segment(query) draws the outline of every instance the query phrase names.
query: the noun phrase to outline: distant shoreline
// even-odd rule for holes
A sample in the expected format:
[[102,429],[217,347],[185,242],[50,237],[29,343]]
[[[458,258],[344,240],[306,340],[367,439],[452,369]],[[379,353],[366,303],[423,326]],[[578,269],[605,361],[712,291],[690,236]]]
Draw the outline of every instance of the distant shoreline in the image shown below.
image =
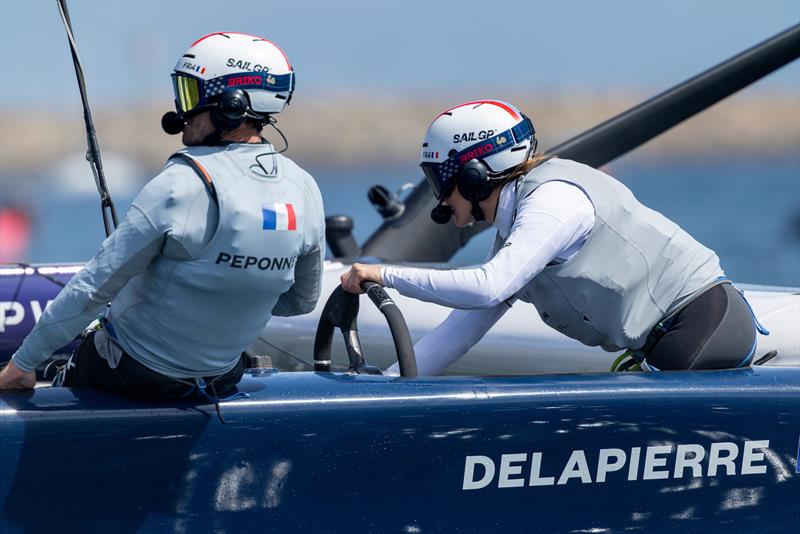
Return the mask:
[[[421,101],[418,96],[406,99],[395,96],[338,94],[308,102],[297,102],[278,118],[278,125],[290,141],[289,155],[309,165],[337,167],[402,164],[416,160],[420,140],[429,122],[440,110],[443,97]],[[668,132],[637,150],[637,157],[654,159],[735,154],[739,156],[800,155],[800,99],[795,95],[780,94],[752,96],[735,95]],[[80,113],[67,117],[29,110],[19,110],[0,116],[0,171],[3,175],[29,173],[86,149],[86,141]],[[542,96],[536,100],[506,96],[532,117],[539,133],[541,148],[551,147],[645,100],[646,95],[599,95],[573,93],[556,96]],[[159,168],[169,154],[180,147],[179,138],[165,135],[160,128],[160,117],[165,107],[139,106],[125,111],[100,108],[93,110],[102,149],[133,160],[146,168]],[[264,135],[279,143],[279,137],[268,127]]]

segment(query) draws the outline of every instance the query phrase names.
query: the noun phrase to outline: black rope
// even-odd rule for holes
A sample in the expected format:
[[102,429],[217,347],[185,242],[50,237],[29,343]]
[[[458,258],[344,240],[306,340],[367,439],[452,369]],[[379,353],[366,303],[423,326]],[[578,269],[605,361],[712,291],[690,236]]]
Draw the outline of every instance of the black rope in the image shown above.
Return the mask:
[[[101,208],[106,236],[107,238],[118,224],[117,214],[106,182],[103,170],[99,147],[89,105],[82,65],[79,56],[66,3],[66,0],[58,0],[58,6],[60,15],[66,31],[69,42],[80,93],[84,114],[84,120],[86,129],[88,149],[86,155],[94,176],[96,185],[101,198]],[[109,222],[108,213],[110,211],[111,222]]]
[[[54,277],[40,272],[38,267],[32,265],[24,262],[13,262],[12,265],[16,265],[24,269],[31,269],[35,274],[56,284],[63,288],[66,284]],[[21,276],[11,300],[16,302],[25,278]]]
[[221,411],[220,406],[219,398],[216,391],[213,380],[208,380],[208,384],[211,389],[213,396],[216,412],[221,423],[224,424],[226,423]]

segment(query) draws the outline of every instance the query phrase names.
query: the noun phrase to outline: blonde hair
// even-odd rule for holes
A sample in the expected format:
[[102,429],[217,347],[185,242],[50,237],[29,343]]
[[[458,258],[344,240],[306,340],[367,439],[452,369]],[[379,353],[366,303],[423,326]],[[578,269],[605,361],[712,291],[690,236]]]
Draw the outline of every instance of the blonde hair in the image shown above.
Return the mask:
[[554,154],[546,152],[541,152],[530,155],[527,160],[520,164],[500,182],[501,187],[507,183],[525,175],[529,172],[543,163],[557,156]]

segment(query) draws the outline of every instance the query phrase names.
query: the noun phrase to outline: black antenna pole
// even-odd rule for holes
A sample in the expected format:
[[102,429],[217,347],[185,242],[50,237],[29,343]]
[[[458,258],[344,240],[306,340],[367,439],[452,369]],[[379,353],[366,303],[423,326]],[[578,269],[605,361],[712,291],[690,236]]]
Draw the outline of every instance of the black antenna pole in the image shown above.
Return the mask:
[[[553,148],[549,152],[598,167],[634,149],[678,124],[783,66],[800,57],[800,25],[796,25],[645,102]],[[387,261],[447,261],[476,234],[486,229],[489,225],[477,224],[460,230],[451,224],[437,225],[430,220],[429,214],[435,203],[426,180],[422,180],[405,201],[406,210],[400,217],[383,223],[363,245],[360,255],[377,257]]]
[[83,107],[88,147],[86,158],[92,170],[101,200],[101,208],[106,238],[110,235],[118,224],[117,214],[104,176],[99,147],[87,97],[83,69],[80,61],[68,11],[66,0],[57,0],[58,7],[67,35],[69,42]]

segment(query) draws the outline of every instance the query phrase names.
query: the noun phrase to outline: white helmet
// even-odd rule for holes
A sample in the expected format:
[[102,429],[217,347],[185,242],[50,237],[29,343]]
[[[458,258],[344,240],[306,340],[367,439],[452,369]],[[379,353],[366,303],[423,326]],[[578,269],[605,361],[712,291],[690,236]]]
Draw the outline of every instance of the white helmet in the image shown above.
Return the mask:
[[281,112],[289,102],[294,88],[294,72],[286,56],[281,49],[268,40],[252,35],[233,32],[217,32],[205,36],[195,41],[177,63],[172,75],[176,106],[179,117],[216,107],[223,92],[229,89],[241,89],[248,99],[245,116],[256,119],[264,119],[266,115]]
[[[439,115],[428,128],[423,141],[420,164],[437,199],[441,201],[458,185],[459,191],[468,200],[480,200],[490,192],[494,183],[511,169],[526,161],[536,146],[535,131],[532,123],[519,109],[508,103],[497,100],[481,100],[466,103],[450,108]],[[460,176],[466,167],[470,168],[469,176]]]

